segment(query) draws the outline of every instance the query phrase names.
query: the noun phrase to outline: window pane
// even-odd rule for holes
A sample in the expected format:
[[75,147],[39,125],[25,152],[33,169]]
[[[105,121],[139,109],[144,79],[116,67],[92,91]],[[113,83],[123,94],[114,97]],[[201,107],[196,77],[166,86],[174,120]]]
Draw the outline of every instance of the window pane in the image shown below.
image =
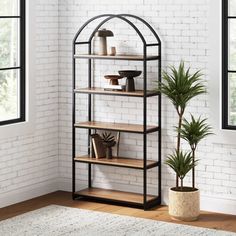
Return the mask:
[[236,0],[229,0],[229,5],[228,3],[229,7],[229,16],[236,16]]
[[5,71],[0,71],[0,121],[8,120],[13,119],[19,118],[19,100],[18,102],[19,94],[19,70],[9,70]]
[[18,1],[20,0],[0,0],[0,16],[17,16],[19,15],[18,10]]
[[229,121],[228,119],[229,125],[236,125],[236,73],[229,73],[229,105]]
[[17,19],[0,19],[0,68],[13,67],[19,66],[18,51],[18,46],[19,42],[18,31],[19,26],[18,25],[19,20]]

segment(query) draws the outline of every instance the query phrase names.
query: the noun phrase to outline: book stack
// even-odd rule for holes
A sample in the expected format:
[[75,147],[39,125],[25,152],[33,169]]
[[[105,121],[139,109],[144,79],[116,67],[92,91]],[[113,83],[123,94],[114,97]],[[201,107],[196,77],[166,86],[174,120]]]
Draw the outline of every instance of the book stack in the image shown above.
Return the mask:
[[125,85],[113,85],[109,84],[104,86],[104,90],[111,91],[125,91]]
[[106,154],[106,152],[101,136],[98,134],[92,134],[91,136],[91,140],[93,148],[93,149],[95,156],[96,159],[103,158],[105,158]]

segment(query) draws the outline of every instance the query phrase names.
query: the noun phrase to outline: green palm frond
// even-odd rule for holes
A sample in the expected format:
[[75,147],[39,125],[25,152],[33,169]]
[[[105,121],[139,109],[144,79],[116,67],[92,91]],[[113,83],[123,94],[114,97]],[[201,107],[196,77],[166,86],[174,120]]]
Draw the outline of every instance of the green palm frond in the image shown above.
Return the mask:
[[193,98],[198,95],[202,94],[206,92],[206,87],[202,83],[201,76],[203,75],[198,71],[192,75],[190,73],[190,69],[189,67],[186,71],[185,69],[184,62],[181,62],[178,69],[177,70],[174,66],[170,67],[170,73],[169,73],[165,71],[163,73],[163,82],[158,84],[158,86],[157,90],[168,97],[176,109],[178,113],[183,112],[184,112],[185,109],[188,102]]
[[179,130],[181,137],[182,138],[188,142],[192,149],[196,149],[196,147],[200,141],[209,135],[213,134],[212,129],[213,128],[206,123],[207,119],[201,119],[201,117],[200,117],[197,119],[194,118],[192,114],[191,116],[191,120],[189,123],[185,118],[183,121],[182,128]]
[[165,163],[166,164],[175,171],[175,172],[180,179],[184,179],[184,178],[189,171],[195,166],[196,166],[198,160],[193,161],[191,152],[187,152],[185,153],[181,151],[179,152],[175,151],[173,154],[169,155]]

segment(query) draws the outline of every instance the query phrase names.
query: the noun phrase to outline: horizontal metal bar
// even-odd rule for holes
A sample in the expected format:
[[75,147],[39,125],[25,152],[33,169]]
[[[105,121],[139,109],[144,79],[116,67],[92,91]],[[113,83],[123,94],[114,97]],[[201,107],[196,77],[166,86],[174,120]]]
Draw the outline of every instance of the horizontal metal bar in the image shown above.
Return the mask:
[[146,46],[159,46],[159,43],[152,43],[150,44],[146,44]]
[[109,129],[102,127],[104,128],[100,128],[96,127],[97,128],[91,127],[79,127],[75,126],[75,128],[79,129],[83,129],[96,130],[107,130],[116,132],[121,131],[119,132],[131,133],[142,134],[145,132],[136,131],[132,131],[130,130],[126,131],[128,130],[123,130],[119,129],[121,130],[115,129],[109,128]]
[[21,18],[21,16],[0,16],[0,19],[4,19],[15,18]]
[[[142,98],[145,97],[144,95],[142,96],[134,94],[130,95],[126,94],[118,93],[111,94],[113,93],[107,93],[104,89],[104,92],[100,92],[92,91],[91,92],[79,90],[75,89],[74,92],[76,94],[84,94],[99,95],[115,96],[133,97],[138,97]],[[146,97],[148,97],[160,96],[160,94],[161,93],[153,91],[155,92],[153,92],[147,93]]]
[[159,205],[161,205],[161,198],[158,196],[152,200],[148,201],[147,204],[147,209],[149,209]]
[[160,128],[158,127],[154,127],[156,128],[149,129],[145,132],[143,133],[147,133],[147,134],[159,131]]
[[160,166],[160,162],[159,161],[152,164],[149,164],[147,167],[147,169],[152,169],[152,168]]
[[144,169],[141,167],[127,166],[123,165],[119,165],[108,163],[96,163],[86,162],[78,160],[75,160],[75,162],[83,163],[97,165],[102,165],[116,167],[124,168],[137,169]]
[[78,45],[83,44],[89,44],[91,42],[76,42],[74,43]]
[[[74,160],[75,162],[88,164],[97,165],[102,165],[116,167],[124,168],[135,169],[141,170],[145,168],[142,167],[134,166],[128,166],[124,164],[125,165],[118,165],[111,163],[101,163],[97,162],[95,163],[89,162],[78,160]],[[159,166],[159,162],[154,162],[156,163],[150,164],[147,165],[147,169],[149,169]]]
[[228,70],[228,73],[236,73],[236,71],[234,70]]
[[7,68],[0,68],[0,71],[7,70],[13,70],[20,69],[20,67],[9,67]]
[[106,128],[102,127],[102,128],[95,127],[97,128],[91,127],[85,127],[73,126],[77,129],[81,129],[96,130],[107,130],[116,132],[121,131],[119,132],[131,133],[142,134],[146,134],[153,133],[159,131],[160,128],[158,127],[148,129],[145,133],[145,131],[139,131],[123,130],[121,129],[117,130],[119,129]]
[[98,197],[90,196],[86,196],[74,193],[74,199],[79,200],[89,200],[94,202],[105,203],[115,205],[130,207],[134,208],[138,208],[142,209],[143,208],[143,204],[136,203],[127,201],[124,201],[109,199],[108,198],[106,199]]
[[229,16],[226,18],[231,19],[236,19],[236,16]]
[[[76,193],[73,193],[73,199],[82,200],[88,200],[101,203],[106,203],[116,205],[131,207],[143,209],[144,206],[143,203],[138,203],[127,201],[118,200],[106,198],[104,198],[92,196],[81,195]],[[152,200],[147,202],[147,207],[148,209],[161,204],[160,201],[161,203],[159,196]]]

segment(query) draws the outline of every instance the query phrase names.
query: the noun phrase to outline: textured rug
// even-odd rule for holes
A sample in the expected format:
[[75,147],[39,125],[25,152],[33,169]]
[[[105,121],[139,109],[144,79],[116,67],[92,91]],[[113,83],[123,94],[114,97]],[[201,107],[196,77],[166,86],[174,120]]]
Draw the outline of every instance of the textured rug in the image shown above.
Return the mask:
[[61,235],[78,236],[131,236],[133,235],[138,236],[195,236],[199,235],[204,236],[236,236],[236,234],[228,232],[188,226],[151,220],[132,217],[92,211],[52,205],[6,220],[0,222],[0,236],[37,236],[41,235],[46,236],[57,236]]

